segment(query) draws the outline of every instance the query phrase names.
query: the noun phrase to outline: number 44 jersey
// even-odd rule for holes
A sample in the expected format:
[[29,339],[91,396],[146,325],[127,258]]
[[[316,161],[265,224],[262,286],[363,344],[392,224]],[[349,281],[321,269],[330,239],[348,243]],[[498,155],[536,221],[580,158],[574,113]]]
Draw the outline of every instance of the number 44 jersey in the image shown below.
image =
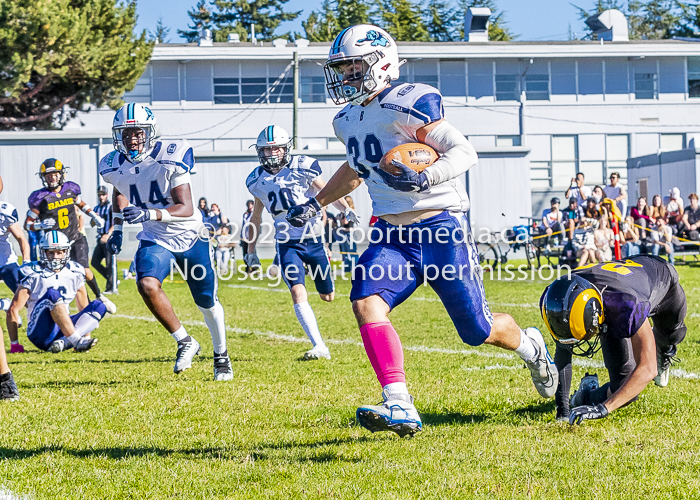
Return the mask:
[[[158,141],[149,155],[139,163],[130,163],[123,154],[114,151],[102,158],[99,167],[100,173],[104,180],[112,185],[129,200],[129,204],[146,209],[165,209],[174,205],[170,190],[184,184],[190,184],[190,175],[194,169],[194,159],[192,149],[187,142],[180,140],[171,141]],[[151,241],[173,252],[182,252],[191,248],[196,241],[202,225],[201,215],[192,197],[195,220],[163,223],[165,222],[148,220],[143,223],[143,229],[137,236],[139,240]],[[193,197],[191,188],[189,196]]]
[[274,219],[277,241],[296,241],[322,235],[322,214],[320,213],[301,228],[296,228],[289,225],[285,218],[289,208],[307,202],[312,195],[312,184],[321,174],[321,167],[316,159],[301,155],[292,157],[290,163],[283,168],[276,174],[272,174],[266,171],[260,166],[253,170],[246,180],[246,184],[251,194],[261,201]]

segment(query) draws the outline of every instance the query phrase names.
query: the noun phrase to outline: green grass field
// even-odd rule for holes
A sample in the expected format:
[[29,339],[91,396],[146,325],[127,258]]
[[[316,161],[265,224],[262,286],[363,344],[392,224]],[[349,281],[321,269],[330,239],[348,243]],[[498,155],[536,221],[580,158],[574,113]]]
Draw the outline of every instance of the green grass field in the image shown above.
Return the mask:
[[[647,387],[638,402],[603,419],[575,427],[554,420],[554,402],[539,397],[522,362],[504,351],[484,346],[476,348],[463,345],[436,295],[425,286],[391,315],[405,347],[407,380],[423,418],[424,430],[412,439],[399,439],[395,434],[372,434],[357,426],[354,415],[357,405],[379,402],[381,390],[365,354],[348,299],[349,281],[337,282],[338,296],[333,304],[322,303],[316,294],[310,300],[333,355],[332,361],[302,362],[300,357],[310,346],[296,320],[286,288],[267,288],[265,281],[221,281],[219,296],[227,312],[228,346],[234,370],[234,382],[213,383],[211,339],[184,283],[164,284],[180,318],[204,348],[192,368],[179,377],[172,373],[176,344],[152,317],[138,295],[134,281],[121,283],[117,315],[106,319],[94,335],[101,341],[90,353],[39,353],[22,334],[27,354],[7,354],[23,399],[0,406],[0,498],[179,498],[336,498],[391,499],[443,498],[700,499],[700,328],[698,316],[699,269],[685,266],[678,269],[689,298],[689,335],[678,351],[682,361],[667,388]],[[535,305],[546,283],[485,281],[492,310],[510,312],[521,325],[543,326]],[[591,367],[574,366],[574,385]],[[605,382],[606,370],[593,367]],[[3,285],[0,296],[10,296]],[[600,367],[600,354],[592,362]]]

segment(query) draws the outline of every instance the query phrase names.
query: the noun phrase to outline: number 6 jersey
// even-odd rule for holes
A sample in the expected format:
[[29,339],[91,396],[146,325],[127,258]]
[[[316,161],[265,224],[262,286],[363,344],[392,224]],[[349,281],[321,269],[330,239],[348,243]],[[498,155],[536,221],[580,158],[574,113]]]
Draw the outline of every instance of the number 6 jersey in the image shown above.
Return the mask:
[[[194,159],[192,149],[186,141],[180,140],[158,141],[149,155],[139,163],[130,163],[124,155],[116,151],[111,152],[102,159],[99,166],[99,171],[104,180],[112,185],[129,200],[130,204],[145,209],[165,209],[174,205],[170,190],[178,186],[190,183],[190,174],[194,169]],[[149,220],[143,223],[143,230],[136,236],[140,240],[152,241],[173,252],[183,252],[191,248],[196,241],[202,225],[201,215],[192,198],[195,220],[172,222],[165,222]]]
[[419,128],[444,118],[442,98],[438,90],[428,85],[417,84],[401,84],[384,90],[365,106],[349,104],[338,113],[332,122],[336,135],[345,145],[348,163],[366,183],[373,203],[373,214],[379,216],[421,210],[445,210],[462,213],[469,209],[469,200],[463,185],[455,178],[436,185],[422,193],[402,192],[389,187],[376,172],[379,162],[385,153],[399,145],[418,141],[416,133]]
[[307,202],[312,195],[311,186],[315,179],[321,175],[321,167],[316,159],[301,155],[292,157],[290,163],[283,168],[276,174],[272,174],[266,171],[260,166],[253,170],[246,180],[246,184],[251,194],[260,199],[274,219],[277,241],[300,241],[303,235],[305,239],[322,234],[321,214],[307,222],[304,227],[296,228],[288,224],[285,217],[289,208]]
[[53,228],[62,232],[67,236],[70,241],[75,241],[80,237],[78,220],[74,205],[80,202],[81,187],[75,183],[69,181],[63,183],[60,187],[59,191],[55,192],[45,187],[36,191],[32,192],[28,200],[29,208],[39,211],[38,220],[42,221],[48,218],[52,218],[57,222]]

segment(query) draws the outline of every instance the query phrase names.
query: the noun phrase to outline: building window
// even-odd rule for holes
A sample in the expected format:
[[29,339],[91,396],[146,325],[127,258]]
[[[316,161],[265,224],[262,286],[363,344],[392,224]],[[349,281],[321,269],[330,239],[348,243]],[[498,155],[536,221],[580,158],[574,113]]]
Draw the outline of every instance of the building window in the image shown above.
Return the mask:
[[578,171],[578,145],[577,136],[552,136],[552,185],[555,187],[569,186],[572,180]]
[[534,75],[527,74],[525,77],[526,100],[549,100],[549,74],[532,74]]
[[266,102],[267,86],[267,79],[264,77],[246,77],[241,79],[241,99],[242,103]]
[[687,59],[688,63],[687,73],[688,77],[688,87],[689,97],[696,98],[700,97],[700,57],[690,57]]
[[521,136],[517,135],[507,135],[503,136],[496,136],[496,147],[512,147],[521,146]]
[[496,83],[496,100],[500,101],[503,100],[519,100],[519,96],[520,92],[518,82],[518,75],[496,75],[495,79]]
[[627,178],[627,160],[629,156],[629,135],[606,135],[606,168],[605,177],[607,180],[612,172],[619,172],[622,181]]
[[657,81],[656,74],[652,73],[635,73],[635,95],[636,99],[655,99],[657,92]]
[[287,75],[275,85],[276,80],[270,79],[269,84],[270,88],[269,93],[269,103],[293,103],[293,79]]
[[678,150],[685,149],[685,134],[660,134],[660,150],[665,151],[674,151]]
[[150,68],[146,68],[145,72],[136,83],[133,90],[125,93],[123,97],[124,101],[128,103],[151,103],[151,89]]
[[440,90],[443,96],[449,97],[453,96],[458,97],[462,97],[466,96],[466,81],[465,64],[464,60],[440,60],[440,67],[439,71],[440,77]]
[[238,78],[214,78],[214,102],[217,104],[240,104],[240,95],[239,91],[240,87],[240,83]]
[[300,77],[300,94],[302,102],[325,102],[326,96],[325,78],[322,76],[312,76],[308,77]]

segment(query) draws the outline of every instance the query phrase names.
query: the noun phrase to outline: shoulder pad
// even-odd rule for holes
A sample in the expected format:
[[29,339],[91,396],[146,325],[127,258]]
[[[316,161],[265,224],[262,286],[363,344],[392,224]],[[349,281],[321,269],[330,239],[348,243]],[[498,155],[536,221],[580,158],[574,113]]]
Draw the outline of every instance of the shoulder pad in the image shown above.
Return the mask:
[[349,110],[351,106],[352,105],[348,104],[340,111],[339,111],[333,119],[333,121],[334,121],[341,118],[345,116]]
[[20,281],[34,274],[42,272],[43,268],[41,266],[39,262],[29,262],[22,265],[19,269],[19,273],[21,274]]
[[76,195],[81,194],[81,190],[80,186],[76,183],[72,181],[67,181],[69,182],[65,182],[63,186],[68,189],[72,190]]
[[394,110],[394,111],[407,114],[421,122],[427,124],[437,121],[444,118],[444,110],[442,102],[442,97],[439,91],[433,87],[428,85],[416,83],[417,84],[403,84],[396,87],[392,87],[385,95],[383,91],[379,98],[381,108]]
[[38,208],[41,202],[50,192],[46,188],[42,188],[31,193],[28,199],[29,208]]
[[104,175],[117,170],[120,166],[121,162],[119,161],[122,154],[115,150],[105,156],[100,160],[99,169],[100,175]]
[[250,173],[246,180],[246,185],[249,189],[254,182],[259,178],[262,172],[262,167],[258,166]]
[[163,165],[170,165],[182,167],[185,172],[191,172],[194,168],[194,156],[192,147],[185,140],[173,140],[169,141],[158,141],[150,155],[154,159],[159,163]]
[[70,260],[69,260],[66,265],[67,268],[71,271],[80,274],[85,274],[85,269],[80,263]]
[[0,202],[0,212],[8,218],[10,219],[14,219],[11,224],[18,221],[18,216],[17,209],[11,204],[7,202]]
[[311,172],[315,177],[321,175],[322,171],[318,161],[314,158],[303,155],[297,156],[296,168]]

